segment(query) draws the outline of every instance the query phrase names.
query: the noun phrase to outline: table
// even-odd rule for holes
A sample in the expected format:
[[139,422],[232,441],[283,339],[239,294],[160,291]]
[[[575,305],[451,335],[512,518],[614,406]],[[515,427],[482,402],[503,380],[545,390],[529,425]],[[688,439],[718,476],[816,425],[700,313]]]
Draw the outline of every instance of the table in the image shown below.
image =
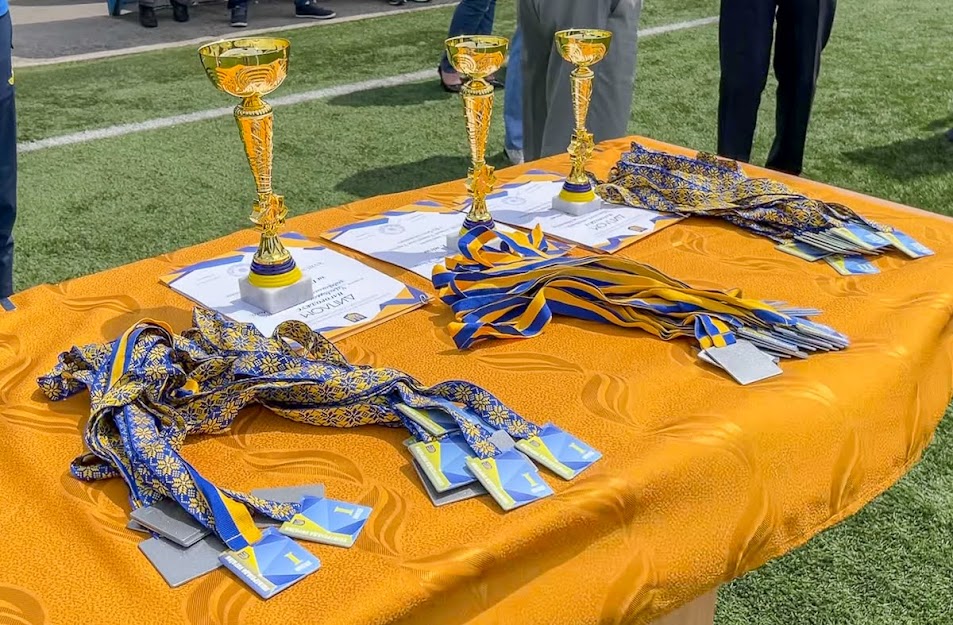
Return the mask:
[[[218,485],[241,489],[324,481],[331,496],[372,505],[375,512],[354,549],[311,546],[323,561],[323,570],[266,603],[222,569],[176,590],[169,589],[135,547],[141,536],[125,529],[129,505],[120,480],[85,485],[68,476],[68,463],[81,451],[87,396],[50,405],[37,390],[34,379],[53,365],[57,354],[77,343],[110,340],[141,317],[166,320],[179,331],[189,325],[191,303],[156,281],[169,270],[256,241],[251,231],[60,284],[39,286],[14,296],[15,311],[0,316],[0,524],[5,529],[0,558],[0,615],[15,614],[25,623],[289,623],[296,616],[314,624],[572,624],[648,622],[797,546],[860,509],[916,463],[950,399],[953,382],[953,221],[805,180],[771,174],[816,197],[848,203],[872,218],[895,225],[936,250],[936,256],[911,262],[892,256],[877,260],[881,275],[842,278],[824,263],[811,264],[773,250],[771,243],[722,224],[692,219],[664,230],[621,252],[701,287],[742,287],[746,295],[823,308],[823,321],[853,337],[851,349],[783,364],[784,375],[749,387],[737,386],[720,372],[697,363],[688,341],[662,342],[644,333],[559,318],[538,339],[490,343],[466,353],[458,352],[445,332],[449,311],[439,302],[339,343],[354,362],[397,367],[428,383],[459,377],[483,385],[537,423],[551,419],[603,451],[604,459],[572,483],[549,476],[558,496],[504,515],[487,496],[436,509],[420,490],[397,431],[379,427],[339,430],[307,427],[255,409],[241,416],[230,433],[190,441],[183,454]],[[291,219],[289,228],[309,235],[421,199],[448,201],[464,192],[461,181],[363,201]],[[603,176],[629,140],[600,145],[591,169]],[[430,288],[424,279],[369,259],[370,264],[419,288]],[[565,156],[501,172],[504,181],[533,166],[567,170]],[[687,154],[687,150],[639,139],[650,146]]]

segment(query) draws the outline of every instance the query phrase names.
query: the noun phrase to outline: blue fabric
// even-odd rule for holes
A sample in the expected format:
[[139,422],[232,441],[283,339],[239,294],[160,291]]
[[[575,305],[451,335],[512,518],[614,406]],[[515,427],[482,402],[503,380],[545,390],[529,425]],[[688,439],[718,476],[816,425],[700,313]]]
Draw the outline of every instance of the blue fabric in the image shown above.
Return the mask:
[[521,57],[522,39],[522,33],[518,27],[510,43],[505,85],[504,119],[505,127],[505,147],[509,150],[523,150],[523,115],[522,92],[523,86]]
[[[488,35],[492,33],[495,13],[496,0],[462,0],[457,6],[451,21],[448,34],[448,38],[464,35]],[[441,68],[444,73],[451,73],[455,71],[444,52],[441,62]]]
[[8,13],[9,7],[8,0],[0,0],[0,16],[4,16]]
[[16,216],[16,127],[12,59],[12,24],[7,7],[7,0],[0,0],[0,299],[7,297],[13,293],[13,227]]

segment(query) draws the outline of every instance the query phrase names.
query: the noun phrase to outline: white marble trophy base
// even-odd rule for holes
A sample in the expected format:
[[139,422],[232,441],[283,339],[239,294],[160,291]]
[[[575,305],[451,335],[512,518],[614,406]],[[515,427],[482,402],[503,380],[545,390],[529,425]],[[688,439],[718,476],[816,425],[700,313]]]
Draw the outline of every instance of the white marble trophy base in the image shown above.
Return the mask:
[[455,234],[451,234],[446,236],[446,240],[447,250],[450,255],[455,255],[459,253],[459,242],[462,236],[459,232]]
[[239,282],[241,299],[247,303],[263,310],[270,314],[278,313],[313,299],[313,283],[309,276],[305,275],[299,280],[289,286],[269,288],[255,286],[249,282],[248,277],[241,278]]
[[552,208],[557,211],[576,216],[582,216],[593,212],[601,208],[602,204],[602,200],[598,197],[593,200],[586,202],[572,202],[564,199],[557,195],[553,199]]

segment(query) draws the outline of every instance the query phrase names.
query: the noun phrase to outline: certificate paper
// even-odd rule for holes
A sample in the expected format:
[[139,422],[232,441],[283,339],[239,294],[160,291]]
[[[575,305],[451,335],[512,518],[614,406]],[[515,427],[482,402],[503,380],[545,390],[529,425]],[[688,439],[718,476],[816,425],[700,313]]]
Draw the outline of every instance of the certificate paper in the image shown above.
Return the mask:
[[[393,264],[413,272],[429,280],[436,265],[443,264],[450,251],[447,247],[447,236],[459,233],[465,217],[459,210],[445,207],[435,202],[424,201],[380,214],[374,218],[333,229],[323,234],[324,238],[377,259]],[[498,224],[499,231],[514,232],[512,228]]]
[[256,246],[245,247],[229,254],[182,268],[160,279],[174,290],[206,307],[221,313],[237,321],[252,323],[268,337],[283,320],[300,320],[329,339],[338,339],[379,324],[424,305],[429,300],[429,296],[350,257],[314,243],[295,232],[280,237],[303,272],[313,279],[314,299],[290,309],[270,315],[242,301],[239,292],[239,279],[247,275]]
[[534,170],[501,187],[500,191],[487,197],[489,211],[497,221],[529,230],[539,224],[545,234],[598,251],[610,253],[620,250],[657,231],[680,221],[681,217],[655,211],[603,203],[603,208],[581,216],[574,216],[552,209],[552,199],[560,192],[564,178],[556,174]]

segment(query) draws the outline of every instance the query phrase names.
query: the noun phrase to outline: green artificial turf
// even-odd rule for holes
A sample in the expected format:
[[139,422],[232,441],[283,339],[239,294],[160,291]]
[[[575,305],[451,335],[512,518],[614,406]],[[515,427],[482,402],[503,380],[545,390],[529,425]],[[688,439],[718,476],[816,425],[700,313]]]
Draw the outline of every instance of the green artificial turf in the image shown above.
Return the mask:
[[[92,272],[214,238],[246,226],[253,188],[232,119],[221,119],[20,155],[20,218],[17,228],[17,285],[22,288]],[[941,136],[953,123],[950,74],[952,30],[948,0],[841,0],[830,46],[824,56],[805,169],[808,177],[934,211],[953,214],[953,145]],[[953,424],[947,418],[922,463],[897,485],[855,516],[811,541],[808,545],[726,586],[720,594],[718,625],[888,625],[953,623]],[[361,198],[459,178],[465,174],[467,161],[460,102],[439,90],[434,80],[276,109],[275,184],[295,215]],[[232,99],[216,92],[201,72],[193,50],[183,49],[114,60],[20,70],[17,75],[21,141],[229,105]],[[449,8],[289,33],[294,46],[291,76],[276,96],[434,67],[449,15]],[[631,131],[709,151],[714,147],[718,76],[717,27],[713,25],[642,40]],[[654,0],[645,5],[643,28],[717,14],[717,0]],[[772,136],[773,80],[764,98],[754,160],[763,160]],[[502,166],[502,96],[493,121],[489,151]],[[497,31],[509,35],[513,27],[512,2],[500,2]]]
[[[230,97],[216,91],[202,71],[195,48],[188,47],[112,59],[27,68],[17,71],[19,141],[27,141],[79,131],[231,105]],[[275,96],[419,71],[433,67],[434,77],[453,8],[437,9],[283,33],[293,43],[289,77]],[[717,0],[667,0],[656,5],[653,1],[643,10],[642,28],[717,15]],[[498,2],[494,31],[510,37],[515,29],[515,1]]]
[[846,521],[818,535],[804,547],[771,562],[724,587],[719,594],[716,625],[948,625],[953,622],[953,440],[953,416],[948,412],[923,460],[893,487]]

